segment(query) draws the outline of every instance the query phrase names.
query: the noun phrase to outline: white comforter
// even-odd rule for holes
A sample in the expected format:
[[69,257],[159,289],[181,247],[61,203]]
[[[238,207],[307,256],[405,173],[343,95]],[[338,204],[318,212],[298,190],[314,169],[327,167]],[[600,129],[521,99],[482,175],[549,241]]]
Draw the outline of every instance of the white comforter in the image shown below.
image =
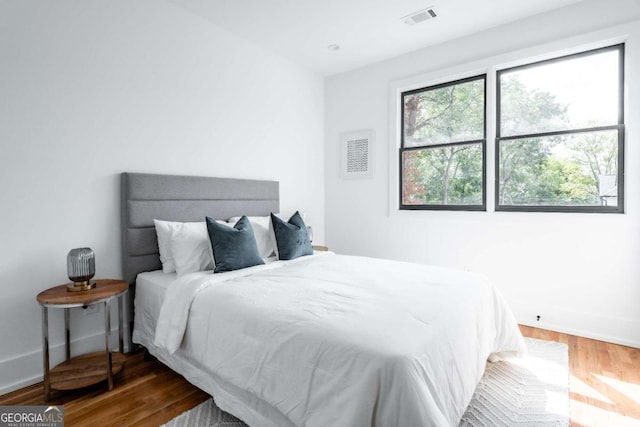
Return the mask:
[[[463,272],[414,264],[329,254],[322,256],[310,256],[286,263],[277,262],[228,275],[216,275],[176,281],[167,291],[156,328],[155,345],[168,353],[187,354],[194,363],[213,373],[222,386],[214,397],[221,408],[229,410],[253,426],[280,426],[284,419],[296,426],[339,427],[378,426],[382,427],[453,426],[458,424],[482,375],[487,359],[493,352],[524,351],[524,342],[511,312],[495,289],[483,278]],[[247,410],[239,413],[234,397],[241,392],[247,396]]]

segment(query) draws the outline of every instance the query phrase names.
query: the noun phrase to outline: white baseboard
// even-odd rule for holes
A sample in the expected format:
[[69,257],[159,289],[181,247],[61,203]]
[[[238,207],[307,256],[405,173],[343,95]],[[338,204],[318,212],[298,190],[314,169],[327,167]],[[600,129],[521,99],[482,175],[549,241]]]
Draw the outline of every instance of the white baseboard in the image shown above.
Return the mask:
[[[43,355],[42,348],[0,361],[0,372],[2,372],[2,384],[0,384],[0,395],[43,381]],[[105,345],[105,336],[103,332],[90,335],[71,340],[71,356],[97,351],[104,351]],[[64,342],[50,344],[50,369],[65,359],[65,349]],[[118,332],[117,327],[111,330],[110,342],[112,351],[117,351],[118,343]],[[129,350],[129,329],[126,323],[123,327],[125,353]]]
[[617,336],[606,333],[601,333],[594,331],[587,330],[568,327],[561,325],[553,324],[546,322],[537,321],[532,322],[526,321],[520,321],[517,323],[524,325],[553,331],[591,339],[617,344],[629,347],[640,348],[640,340]]
[[[563,309],[558,307],[543,307],[531,308],[529,303],[525,301],[511,301],[511,306],[519,323],[523,325],[546,329],[578,336],[622,345],[636,348],[640,348],[640,320],[619,317],[605,316],[594,313]],[[535,320],[539,314],[540,320]]]

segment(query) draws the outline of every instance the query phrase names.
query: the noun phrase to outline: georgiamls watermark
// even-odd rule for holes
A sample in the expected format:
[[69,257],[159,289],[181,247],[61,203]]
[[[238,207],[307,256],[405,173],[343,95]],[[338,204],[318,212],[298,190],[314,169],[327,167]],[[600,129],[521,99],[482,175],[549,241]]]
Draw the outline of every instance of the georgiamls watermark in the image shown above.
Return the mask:
[[0,406],[0,427],[64,427],[64,410],[63,406],[45,406]]

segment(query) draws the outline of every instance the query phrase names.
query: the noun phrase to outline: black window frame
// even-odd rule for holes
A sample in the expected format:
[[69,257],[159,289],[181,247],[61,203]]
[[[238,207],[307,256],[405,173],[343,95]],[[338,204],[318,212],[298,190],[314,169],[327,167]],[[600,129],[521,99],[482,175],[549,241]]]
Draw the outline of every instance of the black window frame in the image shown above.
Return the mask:
[[[556,212],[579,213],[624,213],[624,162],[625,140],[624,108],[625,102],[624,96],[625,60],[625,43],[620,43],[615,45],[589,50],[503,69],[496,71],[496,110],[495,163],[495,211],[508,212]],[[618,133],[617,206],[579,206],[557,205],[506,205],[500,204],[500,142],[519,139],[565,135],[600,131],[616,129]],[[525,134],[501,137],[501,92],[500,77],[503,73],[518,70],[535,67],[540,65],[563,61],[613,50],[619,50],[618,79],[618,124],[612,125]]]
[[[399,210],[433,210],[440,211],[444,210],[455,211],[487,211],[486,195],[487,191],[487,158],[486,154],[487,138],[487,73],[483,73],[475,76],[449,81],[442,83],[402,92],[400,95],[400,102],[401,106],[400,111],[401,117],[400,122],[401,130],[399,154]],[[475,145],[481,145],[482,157],[482,203],[477,205],[441,204],[403,204],[403,190],[404,186],[403,177],[403,153],[413,151],[433,149],[462,145]],[[464,83],[478,80],[482,80],[484,88],[483,111],[483,139],[464,141],[459,141],[437,144],[425,145],[414,147],[405,147],[405,133],[404,129],[405,121],[404,116],[405,96],[429,90],[432,90]]]

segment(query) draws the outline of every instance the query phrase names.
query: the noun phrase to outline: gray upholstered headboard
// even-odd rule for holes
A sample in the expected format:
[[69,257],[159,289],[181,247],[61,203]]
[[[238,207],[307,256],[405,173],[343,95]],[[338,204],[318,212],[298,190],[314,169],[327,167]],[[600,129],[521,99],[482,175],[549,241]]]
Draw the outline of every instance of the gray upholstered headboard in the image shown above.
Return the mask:
[[225,219],[242,215],[264,216],[272,212],[279,212],[279,183],[274,181],[151,174],[131,173],[121,173],[121,207],[122,257],[123,279],[133,284],[138,273],[161,269],[157,240],[153,220],[158,219],[183,222],[204,221],[207,215],[217,219]]

